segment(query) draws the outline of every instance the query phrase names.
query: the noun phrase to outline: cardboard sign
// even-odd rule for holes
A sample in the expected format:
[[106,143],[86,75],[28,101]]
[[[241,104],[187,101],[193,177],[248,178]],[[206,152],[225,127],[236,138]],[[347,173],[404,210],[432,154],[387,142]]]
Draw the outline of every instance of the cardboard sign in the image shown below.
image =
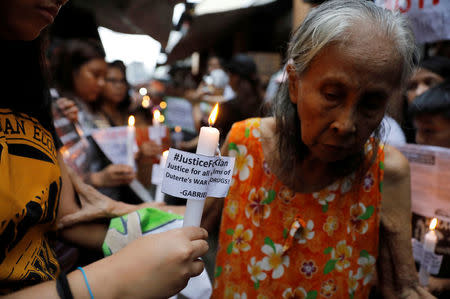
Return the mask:
[[234,157],[212,157],[195,154],[182,151],[171,148],[168,157],[163,174],[162,188],[162,192],[173,196],[188,199],[203,200],[207,197],[224,197],[227,195],[231,181],[235,159]]

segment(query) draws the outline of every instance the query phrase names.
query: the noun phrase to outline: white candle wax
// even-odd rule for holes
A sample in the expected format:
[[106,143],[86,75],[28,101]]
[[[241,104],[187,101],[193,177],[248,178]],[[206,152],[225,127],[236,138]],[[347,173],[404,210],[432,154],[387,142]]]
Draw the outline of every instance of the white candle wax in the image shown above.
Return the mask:
[[[196,153],[207,156],[214,156],[218,145],[220,134],[218,129],[211,127],[201,127]],[[190,226],[194,226],[198,227],[200,226],[205,200],[187,200],[186,208],[183,225],[185,227]]]
[[127,165],[134,167],[135,163],[134,158],[134,154],[133,150],[135,141],[135,128],[134,124],[135,120],[134,121],[134,116],[130,116],[129,119],[129,124],[127,128],[127,139],[126,143],[127,155]]
[[160,145],[162,144],[161,139],[161,128],[160,121],[159,119],[161,115],[159,111],[160,110],[155,110],[153,114],[152,124],[153,128],[152,137],[153,137],[156,144]]
[[[161,190],[162,186],[162,176],[161,179],[161,183],[158,184],[156,189],[155,196],[155,202],[164,202],[164,195]],[[165,167],[167,160],[168,155],[168,151],[165,151],[161,157],[160,160],[159,166],[160,176],[164,175],[163,174],[163,170],[165,169]]]
[[426,265],[424,257],[425,257],[427,251],[428,252],[434,253],[435,249],[438,239],[435,231],[434,230],[435,227],[438,219],[434,218],[430,225],[430,230],[425,234],[424,239],[424,243],[423,247],[424,251],[424,255],[422,258],[421,264],[419,272],[419,283],[424,286],[428,286],[429,278],[428,265]]

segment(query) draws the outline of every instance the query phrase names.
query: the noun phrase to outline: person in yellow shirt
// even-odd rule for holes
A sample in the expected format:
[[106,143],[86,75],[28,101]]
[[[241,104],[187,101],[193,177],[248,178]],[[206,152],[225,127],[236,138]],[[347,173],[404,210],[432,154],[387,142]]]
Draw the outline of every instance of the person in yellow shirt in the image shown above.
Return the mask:
[[[80,210],[77,196],[85,208],[99,209],[115,215],[125,212],[125,206],[116,205],[97,207],[91,205],[91,200],[103,197],[92,188],[70,177],[58,150],[50,110],[50,99],[43,66],[40,33],[42,29],[51,23],[66,0],[17,0],[0,2],[0,55],[3,59],[2,70],[4,75],[0,85],[2,92],[0,106],[0,294],[7,294],[6,298],[93,298],[94,293],[96,298],[152,298],[169,297],[183,288],[190,277],[200,274],[203,269],[203,263],[197,259],[207,251],[206,231],[199,228],[186,228],[140,238],[113,255],[66,275],[60,272],[56,258],[49,244],[49,237],[57,228],[56,224],[62,217]],[[72,227],[61,232],[62,237],[83,245],[100,248],[106,233],[106,228],[101,225],[85,224]],[[104,199],[103,203],[111,202]]]

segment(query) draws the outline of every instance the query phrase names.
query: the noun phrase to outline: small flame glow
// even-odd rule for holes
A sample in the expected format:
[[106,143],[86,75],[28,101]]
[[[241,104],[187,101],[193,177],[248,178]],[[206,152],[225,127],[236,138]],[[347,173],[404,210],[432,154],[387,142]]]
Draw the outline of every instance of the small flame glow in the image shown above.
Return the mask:
[[213,109],[210,114],[208,121],[208,122],[210,126],[214,125],[215,122],[217,118],[218,114],[219,107],[218,103],[216,103]]
[[150,100],[145,98],[146,97],[144,97],[141,104],[143,108],[149,108],[150,104]]
[[174,131],[178,133],[182,131],[182,128],[180,126],[176,126],[174,129]]
[[162,154],[164,158],[167,158],[169,153],[169,151],[167,150],[162,153]]
[[167,108],[167,103],[165,101],[161,101],[159,105],[161,109],[163,109]]
[[435,229],[437,225],[437,218],[433,218],[429,226],[430,231],[431,230],[435,230]]
[[132,115],[130,115],[128,119],[128,126],[134,126],[135,124],[135,117]]
[[158,120],[159,120],[160,123],[163,123],[165,120],[165,116],[161,114]]
[[159,121],[161,115],[160,111],[156,109],[153,113],[153,118]]

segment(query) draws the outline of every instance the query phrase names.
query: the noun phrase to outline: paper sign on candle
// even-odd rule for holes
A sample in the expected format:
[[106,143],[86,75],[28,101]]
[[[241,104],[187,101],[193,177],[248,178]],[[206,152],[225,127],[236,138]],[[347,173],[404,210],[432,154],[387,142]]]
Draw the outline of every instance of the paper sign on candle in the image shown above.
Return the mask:
[[182,151],[170,148],[169,154],[163,175],[162,192],[173,196],[187,199],[202,200],[208,197],[224,197],[227,195],[231,180],[234,167],[235,157],[211,157]]
[[435,275],[439,273],[441,266],[443,257],[442,255],[438,255],[432,252],[424,250],[423,245],[424,244],[412,238],[412,244],[414,260],[419,263],[426,268],[428,273]]

